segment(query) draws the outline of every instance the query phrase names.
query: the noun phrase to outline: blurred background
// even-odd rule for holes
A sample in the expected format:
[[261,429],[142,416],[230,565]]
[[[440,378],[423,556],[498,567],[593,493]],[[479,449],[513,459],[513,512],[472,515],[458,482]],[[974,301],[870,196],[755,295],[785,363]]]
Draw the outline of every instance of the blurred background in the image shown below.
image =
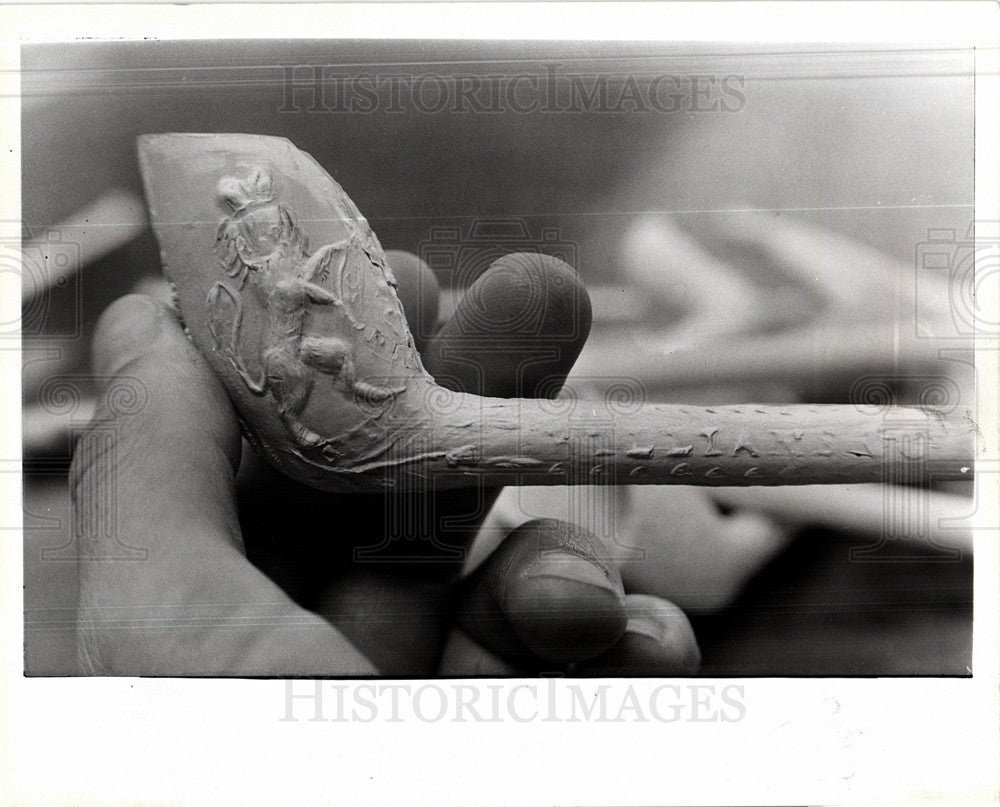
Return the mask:
[[[22,49],[22,229],[25,275],[22,299],[26,672],[56,676],[72,672],[75,565],[66,473],[73,438],[89,419],[88,346],[95,322],[110,301],[132,290],[163,294],[156,244],[146,222],[134,149],[135,136],[153,131],[242,132],[285,136],[324,165],[366,215],[385,248],[414,251],[432,265],[448,303],[498,256],[511,251],[544,251],[570,261],[592,290],[595,328],[570,383],[599,393],[610,377],[629,379],[642,396],[663,401],[922,403],[953,410],[973,400],[969,322],[977,316],[965,287],[973,221],[973,61],[971,51],[607,43],[370,41],[147,42],[38,44]],[[693,616],[707,675],[968,674],[971,661],[972,563],[970,551],[955,553],[901,539],[886,548],[877,505],[866,526],[833,517],[811,519],[805,504],[794,514],[796,540],[748,578],[740,596],[720,609]],[[973,508],[969,485],[936,485],[957,525]]]

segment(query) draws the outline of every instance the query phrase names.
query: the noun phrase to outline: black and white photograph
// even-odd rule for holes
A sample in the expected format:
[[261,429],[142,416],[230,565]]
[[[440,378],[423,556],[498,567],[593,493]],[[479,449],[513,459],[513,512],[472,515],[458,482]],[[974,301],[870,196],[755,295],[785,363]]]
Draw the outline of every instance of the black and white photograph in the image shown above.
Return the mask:
[[[293,36],[265,29],[252,36],[216,24],[251,7],[218,6],[198,33],[22,37],[8,81],[20,126],[6,132],[21,197],[0,242],[9,302],[4,333],[20,379],[20,459],[5,461],[22,502],[5,513],[8,542],[17,534],[23,575],[13,627],[20,683],[36,692],[170,692],[155,710],[195,689],[267,693],[269,729],[301,738],[338,722],[336,746],[378,741],[398,721],[415,730],[489,723],[522,753],[539,731],[577,726],[653,750],[711,724],[727,754],[800,718],[790,702],[771,712],[761,704],[784,688],[821,716],[815,762],[792,774],[787,792],[741,785],[743,761],[722,788],[726,800],[862,803],[851,777],[879,782],[866,798],[988,802],[992,752],[969,757],[968,790],[942,791],[920,752],[883,779],[854,758],[864,724],[881,712],[849,704],[918,701],[931,744],[962,731],[960,722],[936,738],[930,724],[948,709],[918,687],[949,687],[965,710],[995,672],[995,630],[977,622],[995,609],[996,483],[996,288],[1000,225],[982,170],[984,51],[975,36],[804,36],[680,36],[654,25],[619,36],[566,36],[548,3],[533,35],[531,4],[482,10],[526,22],[518,36],[477,24],[474,3],[454,11],[474,35],[444,21],[407,36],[365,22],[390,19],[391,4],[315,7],[317,24]],[[718,803],[708,790],[659,788],[643,775],[618,791],[563,779],[540,791],[442,792],[433,803]],[[373,782],[369,791],[325,792],[308,803],[410,803],[408,785]],[[215,792],[170,783],[162,803],[229,803],[248,783]],[[79,792],[35,782],[10,803],[71,803]],[[136,804],[131,773],[91,803]],[[247,803],[275,803],[270,779]]]

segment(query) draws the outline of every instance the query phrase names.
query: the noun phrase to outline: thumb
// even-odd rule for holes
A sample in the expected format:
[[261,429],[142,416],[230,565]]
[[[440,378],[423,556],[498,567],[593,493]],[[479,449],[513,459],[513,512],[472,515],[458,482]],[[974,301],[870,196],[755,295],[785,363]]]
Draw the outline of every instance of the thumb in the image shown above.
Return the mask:
[[79,657],[85,671],[107,674],[197,675],[253,675],[345,673],[368,674],[373,669],[357,651],[325,621],[298,608],[244,557],[234,500],[234,472],[240,453],[239,427],[226,394],[167,307],[149,298],[131,295],[116,302],[102,315],[93,342],[93,364],[100,396],[96,418],[76,446],[71,470],[74,528],[79,554],[80,597],[77,628]]

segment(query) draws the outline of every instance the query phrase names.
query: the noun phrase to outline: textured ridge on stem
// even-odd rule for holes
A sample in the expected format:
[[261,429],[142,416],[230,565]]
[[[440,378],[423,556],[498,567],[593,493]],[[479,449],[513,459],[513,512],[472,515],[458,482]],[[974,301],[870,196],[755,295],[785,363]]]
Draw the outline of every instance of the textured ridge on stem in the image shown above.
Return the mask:
[[327,468],[325,486],[379,488],[419,485],[447,489],[470,484],[474,478],[491,485],[656,484],[727,486],[854,483],[972,477],[972,443],[967,425],[917,408],[896,408],[870,413],[848,405],[732,406],[707,407],[645,404],[626,410],[612,403],[483,398],[452,393],[448,413],[389,411],[366,439],[369,448]]
[[160,246],[164,269],[191,337],[227,389],[253,443],[284,473],[321,489],[344,491],[465,487],[474,484],[668,484],[736,486],[888,481],[910,483],[936,478],[963,478],[972,472],[971,424],[917,409],[864,410],[853,406],[730,406],[709,408],[647,404],[614,395],[604,402],[487,398],[453,393],[435,383],[422,365],[395,289],[396,281],[374,232],[347,194],[316,161],[282,138],[237,134],[165,134],[140,137],[139,154],[150,217]]

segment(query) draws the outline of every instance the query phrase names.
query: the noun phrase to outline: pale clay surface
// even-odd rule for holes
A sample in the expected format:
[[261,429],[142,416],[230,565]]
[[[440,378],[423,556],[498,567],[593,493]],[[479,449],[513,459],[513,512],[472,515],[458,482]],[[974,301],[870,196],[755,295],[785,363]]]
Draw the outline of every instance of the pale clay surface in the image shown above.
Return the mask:
[[436,385],[421,365],[379,241],[346,193],[317,163],[284,139],[250,135],[169,134],[140,137],[139,154],[147,198],[164,265],[188,333],[227,387],[251,442],[286,474],[329,491],[435,486],[439,489],[469,485],[468,475],[490,478],[493,484],[669,484],[730,485],[881,481],[887,458],[907,466],[932,464],[938,474],[962,478],[972,459],[965,427],[916,409],[871,414],[849,406],[732,406],[709,408],[645,404],[642,400],[572,401],[501,400],[454,393]]

